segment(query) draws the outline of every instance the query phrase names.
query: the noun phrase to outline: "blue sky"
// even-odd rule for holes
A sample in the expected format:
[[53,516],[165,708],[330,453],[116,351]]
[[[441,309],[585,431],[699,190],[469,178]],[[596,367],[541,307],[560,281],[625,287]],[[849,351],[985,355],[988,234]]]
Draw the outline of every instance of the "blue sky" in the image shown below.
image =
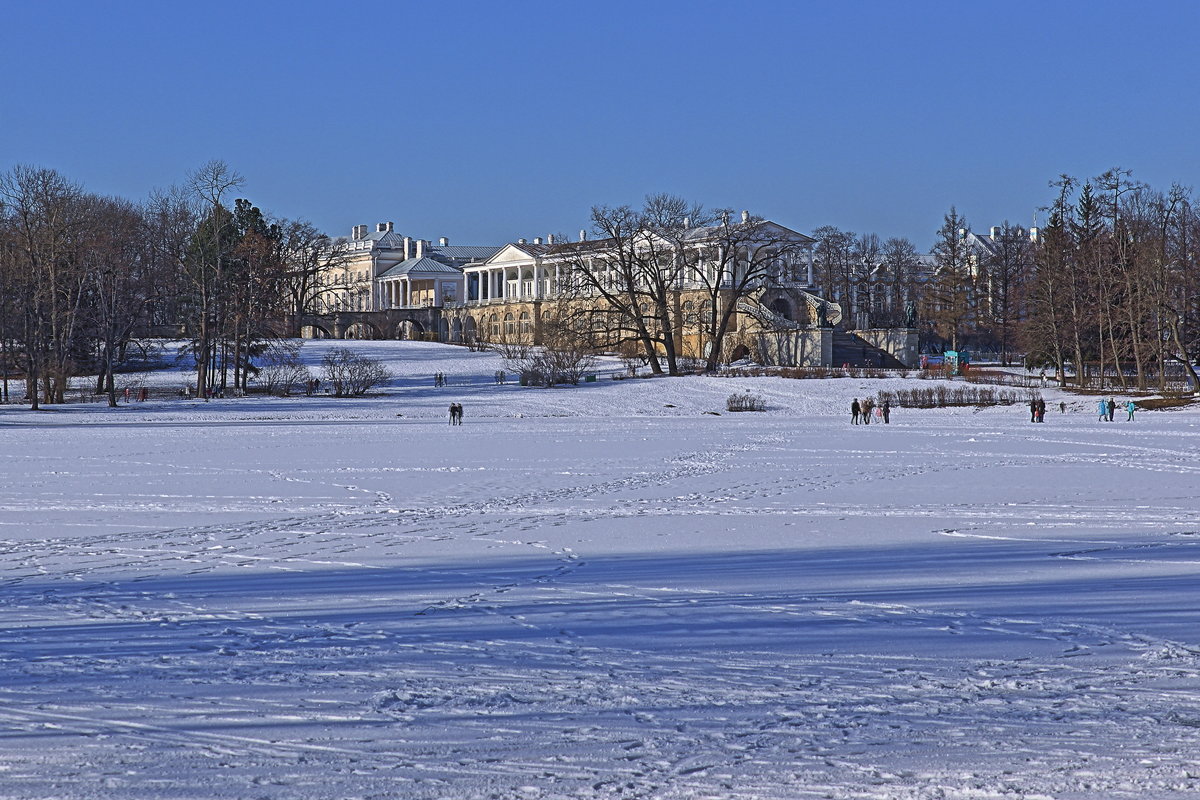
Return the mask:
[[1088,178],[1116,165],[1157,186],[1199,184],[1200,2],[1023,2],[520,2],[55,2],[0,1],[0,170],[22,162],[55,168],[96,192],[140,198],[211,159],[222,158],[247,178],[242,193],[271,213],[308,219],[333,234],[347,234],[354,224],[391,220],[405,234],[485,245],[584,227],[592,204],[638,203],[647,193],[667,191],[713,206],[748,209],[805,232],[824,224],[912,239],[926,249],[951,203],[980,231],[1005,220],[1027,224],[1052,195],[1046,184],[1061,172]]

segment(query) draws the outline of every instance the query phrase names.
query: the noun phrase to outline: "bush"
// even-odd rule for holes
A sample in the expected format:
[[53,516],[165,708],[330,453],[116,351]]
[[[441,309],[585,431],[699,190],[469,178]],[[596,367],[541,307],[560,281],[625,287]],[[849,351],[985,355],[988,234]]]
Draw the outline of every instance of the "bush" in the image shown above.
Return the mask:
[[952,386],[938,385],[933,387],[908,389],[894,392],[879,392],[879,404],[886,400],[894,407],[929,408],[972,405],[976,406],[1005,405],[1027,402],[1028,398],[1022,397],[1022,393],[1014,389],[997,389],[956,384]]
[[271,344],[263,355],[256,380],[266,393],[282,396],[289,396],[293,388],[310,380],[312,376],[307,367],[300,362],[299,355],[302,343],[290,340],[279,340]]
[[759,411],[766,411],[766,405],[762,397],[745,392],[741,394],[735,393],[728,397],[726,407],[728,412]]
[[389,379],[391,375],[381,362],[346,348],[338,348],[327,353],[322,362],[326,382],[333,387],[335,396],[358,396],[364,394],[373,387]]
[[593,369],[596,359],[594,352],[589,348],[584,340],[568,328],[550,323],[545,326],[543,335],[544,347],[530,348],[528,353],[521,359],[513,362],[527,385],[553,386],[557,384],[570,384],[577,385],[585,374]]

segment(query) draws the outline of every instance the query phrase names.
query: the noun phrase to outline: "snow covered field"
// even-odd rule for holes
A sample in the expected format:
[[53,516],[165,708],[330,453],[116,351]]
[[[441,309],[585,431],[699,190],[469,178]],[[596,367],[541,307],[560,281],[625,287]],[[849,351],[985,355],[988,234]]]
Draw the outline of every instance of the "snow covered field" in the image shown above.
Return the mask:
[[[0,408],[0,612],[0,798],[238,799],[413,798],[1180,798],[1200,795],[1200,413],[1143,411],[1135,422],[1100,423],[1085,400],[1060,415],[1053,389],[1046,424],[1030,425],[1025,408],[895,410],[892,425],[850,426],[848,401],[915,380],[669,379],[610,381],[547,390],[494,385],[497,357],[434,344],[359,341],[350,345],[387,359],[397,374],[384,397],[152,402],[121,407]],[[725,396],[743,388],[763,394],[767,413],[724,414]],[[464,403],[464,426],[445,424],[450,401]],[[308,342],[303,352],[315,362],[324,348],[346,343]],[[433,372],[446,372],[450,386],[433,388]]]

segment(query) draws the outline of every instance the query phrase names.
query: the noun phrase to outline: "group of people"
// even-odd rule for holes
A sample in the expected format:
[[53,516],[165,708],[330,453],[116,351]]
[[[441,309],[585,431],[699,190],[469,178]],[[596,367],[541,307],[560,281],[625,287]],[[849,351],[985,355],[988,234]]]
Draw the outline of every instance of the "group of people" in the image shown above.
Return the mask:
[[456,402],[449,405],[449,425],[461,425],[463,417],[463,406],[459,403]]
[[1045,400],[1039,397],[1030,400],[1029,406],[1031,414],[1031,422],[1038,423],[1045,423],[1046,405]]
[[447,385],[445,373],[441,372],[436,372],[434,376],[434,387],[441,387]]
[[851,404],[852,424],[870,424],[872,413],[886,424],[890,424],[890,402],[886,399],[877,407],[874,399],[869,397],[861,402],[855,397]]
[[[1099,421],[1113,421],[1117,405],[1114,398],[1110,398],[1107,400],[1102,399],[1098,401]],[[1133,421],[1136,408],[1136,403],[1132,400],[1128,400],[1125,405],[1125,409],[1127,412],[1127,421]]]
[[494,377],[496,385],[504,385],[507,378],[506,374],[504,370],[496,370]]

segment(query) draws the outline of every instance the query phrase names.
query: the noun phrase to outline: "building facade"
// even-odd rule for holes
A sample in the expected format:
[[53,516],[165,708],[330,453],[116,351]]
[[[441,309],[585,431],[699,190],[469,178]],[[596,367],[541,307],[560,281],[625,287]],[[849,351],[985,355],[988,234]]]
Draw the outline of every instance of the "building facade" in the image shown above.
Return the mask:
[[350,237],[337,240],[335,244],[345,255],[321,274],[314,311],[319,314],[347,311],[367,312],[412,307],[437,307],[462,301],[463,295],[463,266],[488,259],[500,248],[489,246],[453,246],[444,236],[435,244],[431,241],[398,234],[392,222],[380,222],[372,232],[367,225],[354,226]]

